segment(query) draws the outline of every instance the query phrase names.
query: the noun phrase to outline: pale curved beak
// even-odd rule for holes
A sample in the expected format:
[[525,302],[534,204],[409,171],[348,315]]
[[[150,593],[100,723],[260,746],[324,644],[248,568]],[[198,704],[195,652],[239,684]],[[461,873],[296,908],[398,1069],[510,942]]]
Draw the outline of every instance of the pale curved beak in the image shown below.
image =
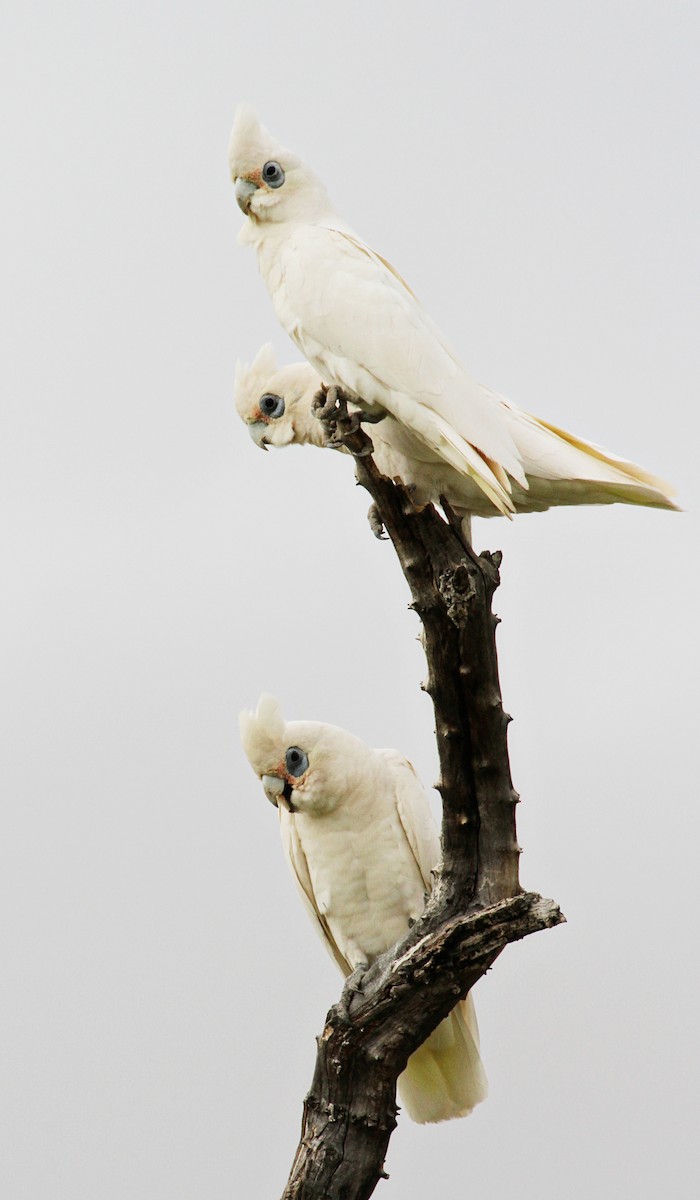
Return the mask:
[[279,797],[282,795],[285,785],[284,780],[276,776],[266,775],[262,775],[262,782],[265,793],[268,799],[273,805],[277,806]]
[[267,431],[267,424],[261,420],[248,424],[248,431],[250,436],[257,446],[266,451],[267,445],[265,438]]
[[244,178],[240,177],[235,181],[235,195],[238,205],[244,214],[248,214],[250,208],[251,200],[254,194],[258,189],[258,185]]

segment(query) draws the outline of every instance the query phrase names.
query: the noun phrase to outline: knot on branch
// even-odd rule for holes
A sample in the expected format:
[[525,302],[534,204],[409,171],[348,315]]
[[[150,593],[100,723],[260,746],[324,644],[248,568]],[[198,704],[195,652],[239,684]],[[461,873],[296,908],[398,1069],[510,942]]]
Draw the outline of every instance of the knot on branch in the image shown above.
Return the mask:
[[466,561],[453,568],[446,568],[439,576],[438,584],[440,593],[444,601],[448,616],[456,627],[461,627],[467,623],[471,606],[477,595],[478,586],[476,578],[476,565],[467,566]]
[[469,549],[469,556],[455,567],[445,568],[440,574],[438,580],[438,588],[445,604],[448,616],[457,627],[462,627],[466,624],[474,601],[478,601],[480,594],[484,596],[487,605],[489,605],[493,595],[500,582],[499,568],[502,560],[502,553],[498,551],[492,553],[487,551],[476,557]]

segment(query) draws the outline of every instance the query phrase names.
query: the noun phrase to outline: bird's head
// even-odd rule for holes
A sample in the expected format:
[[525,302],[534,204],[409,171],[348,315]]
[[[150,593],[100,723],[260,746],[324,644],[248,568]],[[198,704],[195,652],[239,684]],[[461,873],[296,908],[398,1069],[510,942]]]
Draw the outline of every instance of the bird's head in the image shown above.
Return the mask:
[[261,780],[267,798],[276,806],[284,808],[291,813],[304,813],[319,816],[332,812],[354,791],[374,754],[358,738],[335,726],[309,721],[285,722],[278,701],[264,693],[260,698],[255,712],[242,712],[240,716],[241,743],[253,770]]
[[297,363],[278,369],[272,345],[267,344],[260,348],[251,366],[238,362],[236,369],[234,394],[237,411],[247,427],[253,441],[264,450],[268,445],[282,447],[292,444],[324,445],[323,427],[313,414],[313,400],[321,385],[321,379],[308,363]]
[[296,155],[280,146],[262,125],[253,109],[246,105],[240,105],[236,112],[229,145],[229,158],[231,174],[239,207],[253,223],[284,222],[298,219],[311,220],[331,210],[325,189],[321,183]]

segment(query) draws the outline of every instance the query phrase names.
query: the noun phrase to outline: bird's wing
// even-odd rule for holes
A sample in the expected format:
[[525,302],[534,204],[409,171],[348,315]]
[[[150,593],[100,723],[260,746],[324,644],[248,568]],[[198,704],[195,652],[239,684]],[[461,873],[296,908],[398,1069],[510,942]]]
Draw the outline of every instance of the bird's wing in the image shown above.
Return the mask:
[[395,750],[386,749],[378,751],[391,766],[395,782],[395,803],[400,822],[421,875],[427,894],[433,888],[433,871],[438,864],[441,854],[439,836],[425,791],[410,761]]
[[279,810],[281,838],[285,855],[298,887],[303,902],[312,921],[327,949],[345,977],[350,973],[351,967],[339,948],[330,930],[328,923],[320,912],[316,902],[307,861],[292,815],[280,805]]
[[440,333],[395,270],[350,234],[322,226],[303,226],[290,235],[285,247],[283,280],[284,302],[278,310],[288,332],[324,377],[333,380],[370,403],[382,405],[462,473],[473,477],[497,494],[500,508],[509,508],[507,472],[527,487],[519,456],[500,409],[488,392],[472,379],[450,351]]

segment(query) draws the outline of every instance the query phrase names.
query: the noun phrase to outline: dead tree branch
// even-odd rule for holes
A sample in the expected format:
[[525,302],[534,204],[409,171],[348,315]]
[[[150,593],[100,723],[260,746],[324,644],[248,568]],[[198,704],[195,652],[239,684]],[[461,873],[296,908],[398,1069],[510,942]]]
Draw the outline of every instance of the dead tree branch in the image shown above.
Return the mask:
[[426,911],[400,944],[375,962],[363,978],[361,993],[345,988],[340,1003],[330,1010],[320,1039],[313,1081],[305,1101],[301,1139],[282,1200],[366,1200],[384,1175],[383,1164],[389,1140],[396,1123],[396,1081],[411,1054],[487,970],[508,943],[564,921],[556,903],[520,889],[515,818],[517,795],[512,786],[507,747],[508,717],[502,709],[495,642],[496,619],[490,606],[499,581],[500,553],[476,555],[431,505],[417,512],[403,488],[380,475],[371,457],[372,442],[333,388],[318,416],[326,422],[331,442],[344,445],[355,455],[357,478],[372,496],[374,529],[383,526],[392,541],[412,594],[412,606],[421,618],[428,671],[425,687],[433,700],[441,776],[443,861]]

